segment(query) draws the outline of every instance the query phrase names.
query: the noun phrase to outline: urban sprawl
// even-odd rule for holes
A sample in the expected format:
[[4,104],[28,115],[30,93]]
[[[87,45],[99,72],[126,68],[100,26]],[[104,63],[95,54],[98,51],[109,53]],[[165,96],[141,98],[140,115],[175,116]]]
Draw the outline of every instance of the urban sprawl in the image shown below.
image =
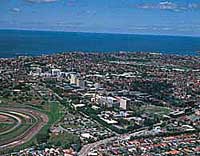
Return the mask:
[[174,156],[193,156],[200,155],[200,56],[184,56],[155,53],[132,52],[100,53],[71,52],[33,57],[24,56],[15,58],[0,58],[0,155],[27,156]]

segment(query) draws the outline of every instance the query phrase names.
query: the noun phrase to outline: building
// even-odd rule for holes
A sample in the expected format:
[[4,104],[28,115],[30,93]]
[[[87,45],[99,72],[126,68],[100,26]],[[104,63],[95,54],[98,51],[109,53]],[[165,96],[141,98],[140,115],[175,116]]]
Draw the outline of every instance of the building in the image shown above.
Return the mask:
[[75,74],[71,74],[70,83],[71,84],[76,84],[77,79],[77,75]]
[[95,83],[94,86],[94,87],[97,91],[101,86],[99,83]]
[[86,85],[85,81],[83,79],[77,78],[76,81],[76,86],[81,88],[84,89],[85,89],[85,85]]
[[30,75],[37,76],[41,75],[42,71],[43,70],[39,67],[32,67],[30,73]]
[[130,107],[131,99],[125,97],[121,97],[123,98],[120,98],[120,108],[124,110],[128,110]]
[[118,108],[119,106],[119,102],[115,97],[109,96],[93,95],[96,97],[91,98],[91,101],[93,101],[98,104],[104,106],[108,107],[109,108],[113,107]]
[[61,70],[59,69],[52,69],[51,73],[53,77],[54,76],[57,77],[61,76]]
[[113,97],[109,96],[110,97],[106,97],[107,103],[107,107],[112,107],[119,108],[119,103],[117,99]]

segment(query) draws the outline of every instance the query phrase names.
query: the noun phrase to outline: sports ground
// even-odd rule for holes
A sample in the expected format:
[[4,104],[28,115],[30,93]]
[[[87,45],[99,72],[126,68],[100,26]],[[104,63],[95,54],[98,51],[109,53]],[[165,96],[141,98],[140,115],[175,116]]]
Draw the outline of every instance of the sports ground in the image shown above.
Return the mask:
[[0,107],[0,151],[6,150],[10,148],[16,147],[25,143],[32,139],[42,128],[44,125],[48,123],[48,116],[45,114],[39,111],[33,109],[27,108],[22,108]]

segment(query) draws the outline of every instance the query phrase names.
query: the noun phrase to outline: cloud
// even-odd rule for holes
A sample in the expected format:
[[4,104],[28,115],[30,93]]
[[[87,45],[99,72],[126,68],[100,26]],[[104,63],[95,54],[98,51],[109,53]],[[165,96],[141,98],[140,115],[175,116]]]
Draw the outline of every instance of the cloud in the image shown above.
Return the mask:
[[168,10],[173,10],[178,8],[177,4],[167,1],[163,2],[160,2],[158,6],[159,9]]
[[79,21],[75,22],[58,22],[54,24],[54,26],[61,27],[71,27],[82,26],[85,24],[82,22],[77,22]]
[[150,3],[152,2],[145,3],[141,3],[136,6],[137,8],[146,9],[153,9],[166,10],[178,12],[181,11],[187,11],[196,9],[200,9],[200,3],[183,3],[179,2],[179,3],[168,1],[161,1],[158,3]]
[[137,26],[131,26],[130,25],[129,30],[144,31],[148,30],[149,31],[170,31],[174,29],[174,27],[172,27],[169,25],[162,25],[164,26],[156,25],[140,25],[142,26],[139,25]]
[[[134,33],[144,33],[153,32],[154,34],[159,33],[168,34],[172,33],[171,34],[175,33],[184,34],[188,34],[195,33],[195,32],[199,34],[200,29],[200,25],[199,24],[193,25],[180,25],[182,24],[174,26],[169,24],[165,24],[167,25],[132,25],[128,26],[126,30],[129,32]],[[118,28],[114,27],[117,28],[114,30],[120,31],[118,32],[123,31],[123,28],[119,27]]]
[[17,13],[21,12],[21,9],[17,8],[12,8],[11,12],[12,11]]
[[49,3],[58,1],[60,0],[25,0],[32,3]]
[[74,0],[68,0],[67,3],[68,6],[76,6],[76,1]]

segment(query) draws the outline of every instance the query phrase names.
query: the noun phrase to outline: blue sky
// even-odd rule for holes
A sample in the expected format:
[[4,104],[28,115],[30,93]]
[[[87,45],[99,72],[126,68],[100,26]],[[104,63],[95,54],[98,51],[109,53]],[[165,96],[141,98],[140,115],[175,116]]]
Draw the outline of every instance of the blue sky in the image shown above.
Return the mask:
[[152,34],[179,35],[200,36],[200,0],[173,0],[169,1],[153,0],[0,0],[0,29],[23,29],[44,30],[67,31],[90,32],[122,33],[141,34]]

